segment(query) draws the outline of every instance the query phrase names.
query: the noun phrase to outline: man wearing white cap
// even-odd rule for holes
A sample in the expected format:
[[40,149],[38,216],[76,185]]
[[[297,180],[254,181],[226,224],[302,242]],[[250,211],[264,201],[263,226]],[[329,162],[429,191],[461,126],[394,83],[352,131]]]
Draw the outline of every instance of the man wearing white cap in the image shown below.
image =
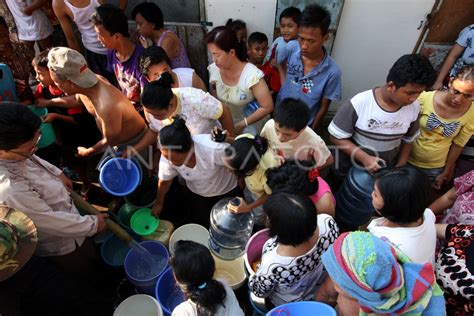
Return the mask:
[[113,86],[104,78],[93,73],[88,67],[85,58],[78,52],[72,49],[64,47],[56,47],[51,49],[48,55],[48,66],[53,80],[58,87],[67,94],[76,96],[76,100],[84,104],[90,114],[94,116],[96,120],[98,128],[102,132],[103,138],[90,148],[78,147],[78,154],[85,157],[90,156],[106,151],[107,148],[113,146],[123,146],[132,145],[137,142],[145,131],[146,126],[143,119],[123,93]]

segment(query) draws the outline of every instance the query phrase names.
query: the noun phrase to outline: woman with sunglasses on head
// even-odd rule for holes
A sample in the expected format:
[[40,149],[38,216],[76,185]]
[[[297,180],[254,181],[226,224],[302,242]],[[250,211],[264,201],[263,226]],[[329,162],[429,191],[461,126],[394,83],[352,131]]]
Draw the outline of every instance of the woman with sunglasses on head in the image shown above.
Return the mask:
[[450,82],[448,90],[424,92],[418,98],[420,105],[420,136],[413,144],[408,162],[423,171],[431,180],[435,189],[439,190],[443,184],[449,182],[453,176],[455,165],[465,145],[473,134],[474,128],[474,82],[474,65],[463,67]]
[[88,280],[90,276],[100,273],[96,266],[95,250],[92,241],[85,238],[106,230],[105,219],[107,215],[103,214],[95,216],[89,215],[81,216],[73,203],[68,191],[72,189],[72,183],[59,169],[35,155],[40,138],[41,119],[25,106],[18,103],[0,103],[0,203],[25,212],[34,222],[38,230],[38,236],[39,240],[36,255],[43,257],[47,257],[64,269]]

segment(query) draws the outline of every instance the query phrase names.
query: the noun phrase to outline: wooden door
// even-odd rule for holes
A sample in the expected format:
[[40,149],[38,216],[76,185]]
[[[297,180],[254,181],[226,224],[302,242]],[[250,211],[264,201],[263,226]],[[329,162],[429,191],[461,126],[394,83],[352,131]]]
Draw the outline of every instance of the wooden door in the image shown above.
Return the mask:
[[429,58],[435,68],[439,70],[443,62],[457,38],[461,30],[465,27],[474,23],[474,0],[437,0],[431,13],[428,17],[426,25],[414,50]]

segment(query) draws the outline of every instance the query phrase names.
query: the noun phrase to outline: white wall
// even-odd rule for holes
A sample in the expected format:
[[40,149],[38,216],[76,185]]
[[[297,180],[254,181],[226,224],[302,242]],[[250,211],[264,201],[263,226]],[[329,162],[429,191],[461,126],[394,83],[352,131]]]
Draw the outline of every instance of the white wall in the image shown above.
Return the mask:
[[273,41],[273,29],[276,10],[277,0],[206,0],[205,4],[206,8],[207,21],[212,22],[214,27],[224,25],[229,18],[236,19],[240,19],[247,23],[248,36],[253,32],[258,31],[266,34],[270,43]]
[[[421,32],[417,29],[420,23],[431,10],[435,0],[345,0],[344,6],[337,33],[332,54],[342,71],[342,101],[347,100],[357,93],[385,83],[387,73],[394,62],[403,54],[411,53]],[[336,102],[334,106],[331,106],[331,111],[335,111],[340,102]]]

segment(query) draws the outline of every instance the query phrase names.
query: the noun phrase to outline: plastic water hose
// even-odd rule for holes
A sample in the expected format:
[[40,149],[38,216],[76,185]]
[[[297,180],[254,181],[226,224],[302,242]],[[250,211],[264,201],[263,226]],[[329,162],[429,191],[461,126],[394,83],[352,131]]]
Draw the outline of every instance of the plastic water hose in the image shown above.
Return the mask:
[[[91,215],[96,215],[103,213],[99,211],[93,206],[83,199],[80,195],[73,191],[71,191],[70,194],[73,200],[73,201],[77,208],[82,210]],[[109,230],[113,233],[119,238],[128,244],[133,240],[132,236],[126,231],[116,223],[110,219],[106,218],[105,222]]]

